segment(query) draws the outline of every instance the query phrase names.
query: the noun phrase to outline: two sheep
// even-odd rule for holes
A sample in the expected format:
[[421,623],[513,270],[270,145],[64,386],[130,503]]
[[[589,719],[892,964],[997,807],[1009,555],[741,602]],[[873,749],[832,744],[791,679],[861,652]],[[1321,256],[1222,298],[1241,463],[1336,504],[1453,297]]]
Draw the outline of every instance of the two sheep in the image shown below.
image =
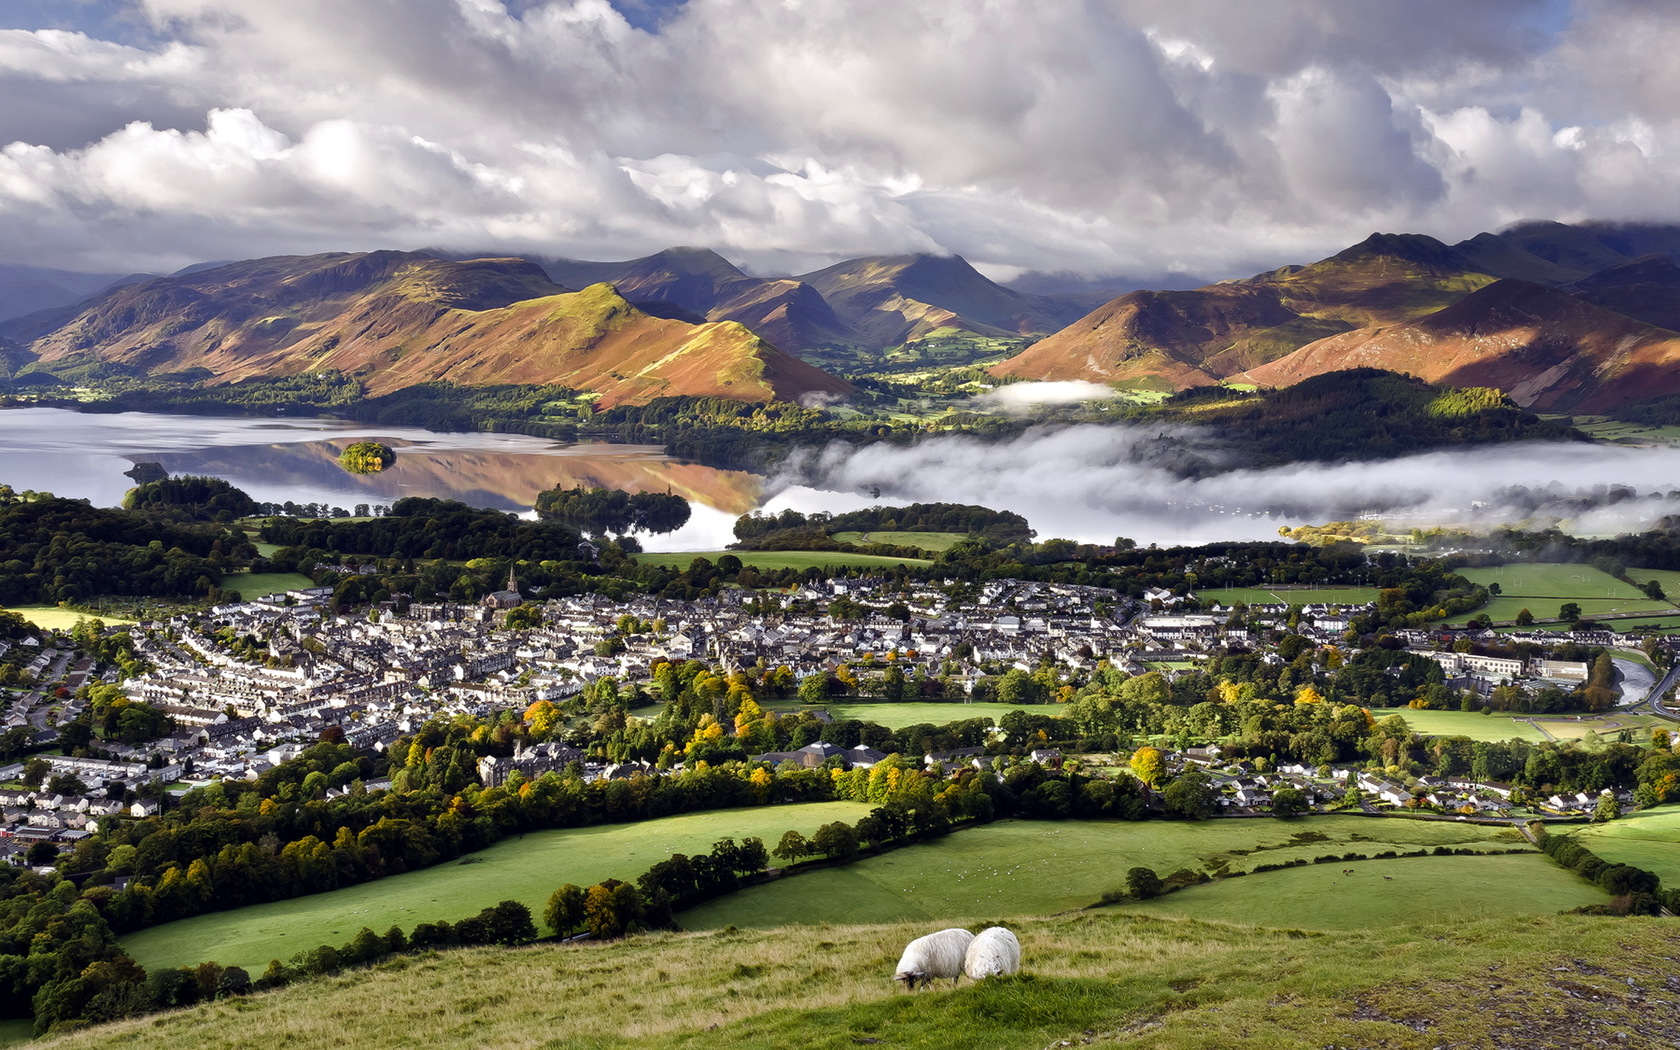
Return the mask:
[[1012,974],[1020,969],[1020,945],[1014,934],[1003,927],[990,927],[977,936],[964,929],[949,929],[915,939],[905,947],[893,979],[904,982],[907,989],[930,985],[935,978],[951,978],[954,986],[964,973],[975,981],[988,976]]

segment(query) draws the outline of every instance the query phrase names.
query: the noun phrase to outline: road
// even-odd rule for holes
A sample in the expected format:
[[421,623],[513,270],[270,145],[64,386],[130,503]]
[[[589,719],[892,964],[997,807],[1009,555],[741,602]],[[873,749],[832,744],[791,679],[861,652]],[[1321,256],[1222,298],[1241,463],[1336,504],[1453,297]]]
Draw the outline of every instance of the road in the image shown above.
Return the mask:
[[1652,713],[1667,717],[1680,717],[1662,703],[1662,698],[1680,677],[1680,662],[1677,662],[1657,684],[1650,690],[1645,699],[1634,706],[1636,708],[1648,705]]

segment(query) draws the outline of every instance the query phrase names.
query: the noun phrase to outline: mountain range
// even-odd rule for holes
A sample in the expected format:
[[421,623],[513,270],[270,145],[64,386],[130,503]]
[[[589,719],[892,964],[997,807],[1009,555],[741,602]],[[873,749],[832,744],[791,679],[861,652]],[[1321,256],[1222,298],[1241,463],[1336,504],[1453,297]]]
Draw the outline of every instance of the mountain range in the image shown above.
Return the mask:
[[1498,386],[1527,408],[1609,412],[1632,402],[1680,392],[1673,366],[1680,348],[1680,225],[1530,222],[1449,244],[1425,235],[1380,233],[1319,261],[1191,288],[1135,289],[1118,295],[1072,275],[1026,274],[1010,288],[989,279],[959,257],[921,254],[859,258],[798,276],[753,276],[706,248],[681,247],[622,262],[456,256],[441,252],[329,253],[196,266],[165,277],[62,274],[19,267],[0,269],[0,307],[30,301],[50,308],[0,321],[0,364],[61,370],[91,363],[138,373],[191,373],[215,383],[333,368],[356,376],[373,395],[440,378],[463,384],[550,382],[599,392],[606,407],[676,394],[756,401],[848,396],[851,383],[816,366],[848,363],[848,356],[943,337],[1026,347],[990,369],[1002,379],[1085,380],[1164,391],[1233,382],[1279,387],[1330,371],[1371,366],[1453,384]]
[[1671,368],[1680,350],[1680,226],[1534,223],[1452,244],[1414,234],[1379,234],[1323,260],[1185,291],[1135,291],[1119,297],[991,369],[999,377],[1039,380],[1084,380],[1174,391],[1228,381],[1283,387],[1326,372],[1365,367],[1408,373],[1431,381],[1499,387],[1527,408],[1610,412],[1633,401],[1680,392],[1680,373]]

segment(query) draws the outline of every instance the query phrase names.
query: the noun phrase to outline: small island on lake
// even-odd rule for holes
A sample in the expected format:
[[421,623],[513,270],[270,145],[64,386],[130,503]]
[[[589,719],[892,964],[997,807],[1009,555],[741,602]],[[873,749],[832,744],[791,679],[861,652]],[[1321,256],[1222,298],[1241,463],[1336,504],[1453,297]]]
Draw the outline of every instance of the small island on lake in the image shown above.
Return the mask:
[[366,474],[381,472],[394,464],[396,456],[392,448],[379,442],[363,441],[351,444],[339,455],[339,462],[349,473]]

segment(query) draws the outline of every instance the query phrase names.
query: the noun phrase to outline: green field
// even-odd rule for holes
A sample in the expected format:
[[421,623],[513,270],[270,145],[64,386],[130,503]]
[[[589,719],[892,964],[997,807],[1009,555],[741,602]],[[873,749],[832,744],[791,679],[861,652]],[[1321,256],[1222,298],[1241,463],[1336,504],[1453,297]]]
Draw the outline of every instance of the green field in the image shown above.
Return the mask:
[[1418,710],[1406,708],[1373,708],[1370,714],[1379,719],[1391,715],[1401,715],[1415,732],[1433,736],[1464,736],[1473,740],[1498,741],[1513,739],[1540,742],[1549,738],[1564,739],[1580,739],[1590,732],[1609,738],[1623,729],[1634,729],[1636,743],[1647,743],[1651,726],[1674,724],[1655,716],[1615,713],[1595,715],[1510,715],[1498,713],[1484,714],[1456,711]]
[[876,543],[916,547],[933,552],[943,552],[967,538],[967,534],[951,532],[907,531],[874,531],[867,534],[867,540],[862,532],[848,531],[833,534],[833,538],[839,541],[857,544]]
[[224,590],[237,590],[245,600],[252,600],[262,595],[314,587],[314,582],[310,577],[297,573],[255,573],[243,572],[224,575],[219,584]]
[[1485,586],[1498,583],[1502,593],[1491,602],[1487,612],[1496,620],[1513,619],[1518,609],[1526,606],[1538,618],[1556,618],[1561,603],[1575,601],[1587,616],[1619,613],[1674,612],[1673,603],[1650,599],[1634,586],[1587,565],[1550,563],[1514,563],[1495,567],[1462,569],[1459,573],[1472,582]]
[[1465,736],[1474,740],[1495,741],[1518,739],[1533,742],[1543,742],[1547,737],[1527,721],[1518,721],[1510,716],[1496,713],[1485,715],[1473,712],[1421,710],[1402,708],[1372,708],[1370,714],[1378,720],[1391,715],[1400,715],[1413,730],[1424,735],[1443,736]]
[[422,921],[456,921],[507,898],[523,901],[538,917],[553,890],[567,882],[588,886],[611,876],[632,882],[655,863],[674,853],[705,853],[720,837],[761,837],[771,849],[786,830],[797,829],[808,835],[832,820],[856,821],[871,808],[863,804],[835,802],[767,807],[683,815],[629,824],[530,833],[452,862],[335,891],[191,918],[137,932],[122,939],[123,947],[145,967],[180,966],[211,960],[261,973],[269,961],[323,944],[342,945],[365,926],[382,933],[394,924],[408,931]]
[[[1674,616],[1632,617],[1606,621],[1605,625],[1619,632],[1629,632],[1643,628],[1659,634],[1669,634],[1680,632],[1680,615]],[[1553,629],[1562,630],[1560,625]]]
[[1653,579],[1659,581],[1665,594],[1673,601],[1680,600],[1680,571],[1655,569],[1629,568],[1626,575],[1637,584],[1643,584]]
[[1225,864],[1233,871],[1325,854],[1399,852],[1440,844],[1480,849],[1503,849],[1525,844],[1518,831],[1471,824],[1352,816],[1319,816],[1295,822],[1232,819],[1201,822],[1004,821],[958,832],[934,843],[911,846],[841,867],[822,868],[704,904],[681,915],[685,928],[759,927],[826,922],[954,921],[1008,915],[1048,915],[1092,905],[1107,891],[1124,889],[1124,873],[1133,866],[1149,866],[1164,875],[1180,868],[1204,870]]
[[1241,602],[1247,604],[1272,604],[1301,605],[1325,603],[1339,605],[1363,605],[1377,600],[1378,589],[1373,587],[1339,587],[1328,586],[1317,588],[1214,588],[1198,590],[1195,595],[1203,602],[1216,601],[1226,606]]
[[1012,711],[1021,710],[1060,717],[1061,705],[1031,705],[1021,706],[993,703],[952,703],[909,701],[896,703],[860,701],[850,702],[831,702],[819,705],[807,705],[794,701],[769,702],[766,707],[780,712],[816,709],[825,709],[837,720],[854,719],[874,723],[894,729],[925,723],[941,725],[956,721],[989,716],[995,720]]
[[12,606],[7,610],[16,613],[37,626],[47,630],[69,630],[80,620],[97,618],[108,625],[130,624],[136,621],[112,616],[102,616],[52,605]]
[[762,570],[778,569],[839,568],[885,568],[900,565],[926,565],[931,563],[925,559],[894,558],[874,555],[816,551],[704,551],[699,552],[646,553],[634,555],[638,563],[658,565],[684,569],[696,558],[705,558],[714,562],[723,555],[733,555],[746,564]]
[[1128,913],[1309,930],[1350,930],[1409,923],[1446,923],[1481,918],[1550,914],[1581,906],[1605,903],[1606,895],[1594,885],[1537,853],[1515,855],[1419,857],[1308,865],[1197,886],[1117,909]]
[[1680,884],[1680,807],[1671,805],[1637,813],[1605,824],[1588,826],[1572,832],[1573,836],[1606,861],[1634,865],[1657,873],[1667,888]]

